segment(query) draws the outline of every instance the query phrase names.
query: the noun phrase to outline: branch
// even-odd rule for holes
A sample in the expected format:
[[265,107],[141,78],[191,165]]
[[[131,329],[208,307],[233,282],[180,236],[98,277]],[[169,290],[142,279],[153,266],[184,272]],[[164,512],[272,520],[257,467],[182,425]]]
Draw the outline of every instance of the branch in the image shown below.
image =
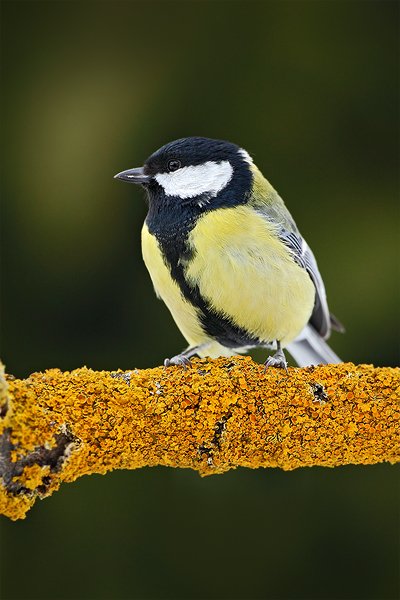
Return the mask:
[[36,499],[51,495],[64,482],[70,482],[85,474],[104,473],[113,469],[161,465],[196,469],[202,475],[221,473],[235,467],[278,467],[289,470],[302,466],[333,466],[351,464],[395,463],[400,460],[399,429],[400,369],[345,364],[283,370],[270,368],[266,371],[248,357],[235,357],[230,359],[193,360],[193,368],[186,370],[180,367],[111,372],[96,372],[86,368],[65,372],[53,369],[33,374],[24,380],[2,375],[0,384],[0,512],[14,520],[23,518]]

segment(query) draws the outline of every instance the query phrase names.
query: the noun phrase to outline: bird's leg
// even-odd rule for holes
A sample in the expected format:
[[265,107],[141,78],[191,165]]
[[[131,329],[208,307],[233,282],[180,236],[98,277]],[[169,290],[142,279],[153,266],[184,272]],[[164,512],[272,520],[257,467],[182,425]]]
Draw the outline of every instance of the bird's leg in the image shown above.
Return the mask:
[[205,348],[211,344],[208,341],[207,343],[201,344],[193,347],[189,347],[184,351],[178,355],[174,356],[170,359],[166,358],[164,361],[164,366],[167,367],[176,365],[177,366],[183,366],[185,369],[192,366],[191,365],[190,359],[195,355],[201,350]]
[[283,350],[282,350],[280,341],[277,340],[277,350],[273,356],[268,357],[264,364],[265,365],[265,369],[269,367],[284,368],[286,371],[288,366]]

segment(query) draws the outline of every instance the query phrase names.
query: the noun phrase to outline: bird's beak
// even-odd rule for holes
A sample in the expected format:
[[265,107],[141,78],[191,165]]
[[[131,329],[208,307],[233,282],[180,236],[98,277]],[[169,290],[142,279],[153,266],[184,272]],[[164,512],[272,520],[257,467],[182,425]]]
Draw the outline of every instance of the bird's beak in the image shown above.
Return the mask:
[[119,173],[114,176],[114,178],[123,180],[131,183],[140,184],[145,184],[149,183],[152,178],[144,173],[143,167],[138,167],[140,168],[135,168],[126,170]]

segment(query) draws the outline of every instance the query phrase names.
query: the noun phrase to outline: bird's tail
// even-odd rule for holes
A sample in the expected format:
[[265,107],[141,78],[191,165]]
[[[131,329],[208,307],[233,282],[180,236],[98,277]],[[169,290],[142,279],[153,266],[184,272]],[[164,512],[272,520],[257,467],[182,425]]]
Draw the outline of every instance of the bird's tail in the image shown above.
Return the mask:
[[302,367],[320,364],[334,364],[342,362],[325,341],[315,330],[311,325],[307,325],[299,336],[294,341],[287,345],[287,349],[299,366]]

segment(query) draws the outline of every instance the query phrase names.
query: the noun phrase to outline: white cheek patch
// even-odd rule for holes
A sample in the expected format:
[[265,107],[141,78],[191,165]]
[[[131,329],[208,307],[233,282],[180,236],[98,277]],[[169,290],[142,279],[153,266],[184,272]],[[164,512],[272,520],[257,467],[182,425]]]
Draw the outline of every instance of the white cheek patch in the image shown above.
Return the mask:
[[185,199],[195,197],[202,194],[208,194],[209,198],[214,197],[228,184],[232,177],[233,173],[233,168],[229,161],[221,161],[219,162],[209,161],[200,165],[183,167],[174,172],[157,174],[155,177],[156,181],[162,186],[166,194],[170,196],[176,196]]

